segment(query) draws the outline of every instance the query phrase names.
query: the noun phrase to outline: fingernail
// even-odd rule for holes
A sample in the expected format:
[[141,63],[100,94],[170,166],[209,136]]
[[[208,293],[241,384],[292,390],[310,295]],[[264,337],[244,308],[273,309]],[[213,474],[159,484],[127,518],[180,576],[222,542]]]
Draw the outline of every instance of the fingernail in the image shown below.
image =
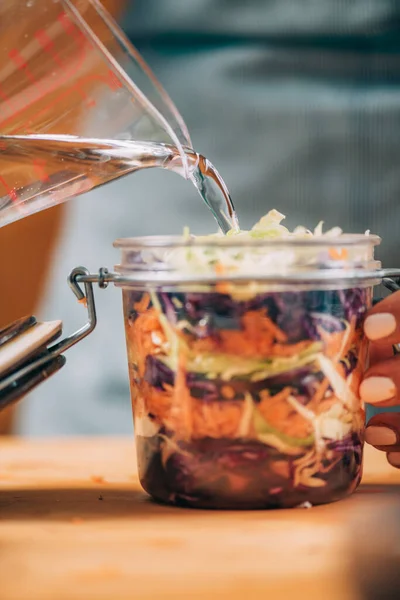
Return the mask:
[[393,445],[397,443],[397,437],[395,432],[388,427],[380,426],[370,426],[366,428],[365,438],[366,442],[372,445],[377,446],[388,446]]
[[391,452],[387,454],[388,461],[392,466],[396,467],[400,467],[400,452]]
[[386,337],[393,333],[396,329],[396,320],[394,316],[390,313],[378,313],[367,317],[364,323],[364,331],[366,335],[369,339],[373,341],[381,339]]
[[396,387],[394,383],[390,378],[376,376],[372,376],[365,379],[361,384],[359,390],[360,396],[363,401],[367,403],[374,404],[379,403],[392,398],[396,395]]

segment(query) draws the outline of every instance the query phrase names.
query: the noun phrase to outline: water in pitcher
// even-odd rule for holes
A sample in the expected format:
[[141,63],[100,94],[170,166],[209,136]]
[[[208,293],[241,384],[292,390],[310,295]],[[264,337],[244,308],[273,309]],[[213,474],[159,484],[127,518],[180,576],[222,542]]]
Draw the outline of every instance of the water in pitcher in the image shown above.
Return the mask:
[[182,158],[177,148],[172,145],[149,142],[139,142],[116,140],[84,139],[71,136],[51,136],[29,135],[27,136],[0,136],[0,220],[0,227],[76,196],[124,175],[143,169],[152,168],[163,168],[179,174],[191,180],[215,218],[222,232],[227,233],[230,229],[238,230],[238,223],[234,207],[227,188],[222,178],[212,164],[203,156],[190,149],[185,150],[187,165],[182,165]]

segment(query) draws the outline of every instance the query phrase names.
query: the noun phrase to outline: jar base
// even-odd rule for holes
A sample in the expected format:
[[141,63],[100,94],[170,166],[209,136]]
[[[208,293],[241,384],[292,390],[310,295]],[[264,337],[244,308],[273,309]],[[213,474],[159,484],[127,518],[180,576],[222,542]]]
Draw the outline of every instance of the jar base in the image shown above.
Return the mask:
[[224,502],[213,500],[206,500],[202,498],[188,498],[177,494],[173,494],[168,498],[164,496],[159,496],[146,490],[152,501],[157,504],[179,508],[199,510],[244,511],[276,510],[280,509],[309,508],[337,502],[345,499],[351,496],[353,492],[346,491],[338,494],[325,500],[318,499],[312,503],[307,497],[294,496],[281,501],[266,500],[260,503],[248,502],[239,503],[234,501],[230,502]]
[[264,466],[270,474],[267,481],[259,476],[262,465],[258,465],[257,472],[253,473],[246,469],[240,473],[233,469],[224,469],[223,473],[217,473],[216,466],[211,469],[208,477],[203,464],[201,469],[190,470],[181,463],[181,471],[175,463],[173,470],[168,459],[164,465],[160,450],[159,441],[155,438],[144,439],[137,435],[140,484],[155,502],[183,508],[218,510],[261,510],[315,506],[338,501],[350,496],[358,486],[361,479],[361,466],[354,462],[350,468],[346,460],[339,461],[330,473],[329,480],[324,487],[295,486],[289,481],[273,480],[273,473],[268,470],[268,463],[264,462]]

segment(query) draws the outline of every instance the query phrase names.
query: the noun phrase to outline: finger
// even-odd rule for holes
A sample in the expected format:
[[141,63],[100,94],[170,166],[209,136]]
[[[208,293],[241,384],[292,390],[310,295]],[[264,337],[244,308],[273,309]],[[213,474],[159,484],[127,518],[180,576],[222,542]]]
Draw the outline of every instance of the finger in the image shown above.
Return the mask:
[[369,349],[369,366],[373,367],[372,366],[379,362],[384,361],[393,357],[394,353],[393,346],[390,344],[381,343],[377,342],[370,342]]
[[400,452],[398,451],[392,451],[387,453],[387,458],[389,463],[393,466],[397,468],[400,468]]
[[364,331],[367,337],[371,341],[376,342],[377,340],[382,341],[386,344],[394,345],[400,341],[400,291],[389,296],[370,309],[364,323]]
[[[368,423],[365,434],[365,441],[378,449],[388,453],[399,453],[399,458],[400,456],[400,413],[382,413],[372,417]],[[400,459],[399,460],[399,464],[395,466],[400,466]]]
[[362,400],[366,403],[384,407],[400,405],[400,355],[380,362],[376,363],[367,370],[359,387],[359,393]]

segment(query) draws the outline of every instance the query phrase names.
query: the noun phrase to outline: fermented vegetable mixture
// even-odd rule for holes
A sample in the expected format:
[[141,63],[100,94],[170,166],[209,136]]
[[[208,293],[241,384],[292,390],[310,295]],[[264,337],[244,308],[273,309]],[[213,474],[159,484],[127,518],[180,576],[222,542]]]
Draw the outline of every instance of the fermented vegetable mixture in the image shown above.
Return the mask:
[[[329,290],[256,292],[238,293],[234,285],[218,282],[210,291],[158,290],[140,292],[124,290],[124,307],[132,399],[134,409],[140,479],[144,487],[155,499],[180,505],[219,508],[252,508],[296,506],[304,502],[316,504],[334,500],[346,495],[358,485],[361,475],[364,412],[358,397],[358,389],[365,360],[365,346],[362,335],[362,318],[371,301],[369,288]],[[312,233],[300,227],[291,233],[280,224],[283,216],[273,210],[250,231],[234,235],[253,237],[341,236],[340,229],[322,234],[322,224]],[[223,261],[223,251],[208,254],[182,248],[173,251],[168,259],[190,269],[214,268],[217,273],[235,266]],[[242,262],[249,261],[252,257],[242,256]]]

